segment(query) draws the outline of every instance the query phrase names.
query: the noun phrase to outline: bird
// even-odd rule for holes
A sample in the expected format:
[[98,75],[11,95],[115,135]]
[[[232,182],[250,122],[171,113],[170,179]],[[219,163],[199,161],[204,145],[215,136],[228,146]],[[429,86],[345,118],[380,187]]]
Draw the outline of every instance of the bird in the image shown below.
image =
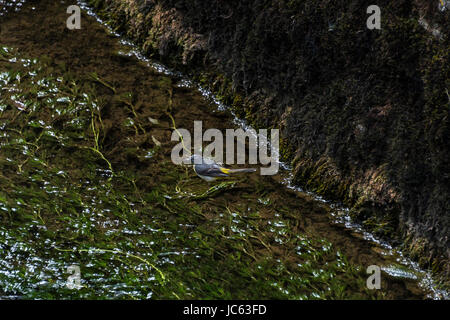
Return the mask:
[[232,174],[237,173],[245,173],[256,172],[256,168],[250,168],[234,169],[226,168],[218,164],[214,160],[207,158],[205,158],[197,154],[195,154],[190,157],[190,163],[193,164],[193,168],[197,175],[204,180],[208,182],[214,181],[221,177],[228,177]]

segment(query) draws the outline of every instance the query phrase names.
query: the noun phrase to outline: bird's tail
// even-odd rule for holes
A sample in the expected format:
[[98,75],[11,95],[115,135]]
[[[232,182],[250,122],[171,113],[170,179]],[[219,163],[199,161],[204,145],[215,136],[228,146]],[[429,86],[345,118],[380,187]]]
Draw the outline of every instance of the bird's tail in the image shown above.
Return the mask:
[[254,172],[258,171],[254,168],[244,168],[240,169],[225,169],[227,174],[242,173],[247,173]]

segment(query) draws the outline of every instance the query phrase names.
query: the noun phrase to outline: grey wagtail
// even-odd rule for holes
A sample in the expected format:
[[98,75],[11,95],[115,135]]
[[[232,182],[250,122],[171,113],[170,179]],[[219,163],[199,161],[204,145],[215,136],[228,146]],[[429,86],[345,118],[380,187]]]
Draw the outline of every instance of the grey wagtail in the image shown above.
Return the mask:
[[215,180],[220,177],[227,177],[231,174],[238,173],[252,172],[256,172],[256,169],[252,168],[248,168],[236,169],[225,168],[217,163],[212,159],[204,158],[202,156],[195,154],[190,157],[190,161],[193,165],[193,169],[199,177],[209,182]]

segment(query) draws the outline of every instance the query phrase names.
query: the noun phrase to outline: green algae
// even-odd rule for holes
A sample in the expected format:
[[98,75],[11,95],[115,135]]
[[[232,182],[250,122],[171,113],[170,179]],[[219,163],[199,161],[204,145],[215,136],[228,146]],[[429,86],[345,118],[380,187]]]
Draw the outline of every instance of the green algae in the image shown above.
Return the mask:
[[[449,219],[443,214],[448,206],[448,182],[446,162],[448,155],[448,66],[448,12],[439,12],[437,6],[422,1],[398,3],[383,1],[377,5],[383,8],[386,22],[380,31],[365,30],[365,5],[338,1],[282,1],[274,5],[267,1],[243,2],[237,1],[206,9],[202,1],[178,2],[162,0],[141,7],[138,1],[120,2],[88,1],[108,24],[121,31],[142,47],[148,56],[154,56],[170,65],[194,75],[198,82],[208,87],[242,119],[246,118],[253,127],[283,125],[284,144],[281,153],[284,159],[290,160],[301,154],[304,166],[299,168],[295,182],[332,200],[338,199],[353,208],[353,217],[378,216],[365,222],[366,227],[379,234],[405,241],[404,248],[425,246],[421,253],[434,255],[423,258],[424,266],[443,265],[439,273],[448,280],[448,238],[446,234]],[[392,199],[390,191],[381,196],[374,191],[367,203],[367,184],[360,183],[367,170],[385,169],[384,189],[394,189],[402,196]],[[420,25],[423,18],[440,26],[441,35],[438,39]],[[194,36],[208,38],[208,46],[190,46]],[[297,110],[285,124],[279,117],[290,106]],[[317,170],[324,154],[332,160],[333,166]],[[414,216],[416,228],[408,229],[408,222],[401,220],[411,212]],[[172,24],[153,18],[162,16],[177,22]],[[428,233],[435,221],[440,220],[435,231]],[[423,243],[422,238],[431,234],[435,237]],[[392,225],[384,227],[384,223],[393,221]],[[198,58],[186,61],[185,56]],[[186,54],[192,47],[194,53]]]
[[[94,87],[88,82],[81,82],[72,75],[56,69],[41,61],[25,59],[12,49],[4,47],[4,51],[13,54],[19,62],[3,62],[0,83],[2,112],[0,116],[2,129],[0,160],[1,174],[0,208],[2,224],[0,231],[2,249],[0,253],[2,296],[29,298],[292,298],[296,299],[333,298],[358,298],[377,294],[363,289],[354,292],[344,289],[352,283],[354,287],[364,288],[364,274],[361,268],[350,264],[328,241],[291,231],[291,219],[278,212],[274,218],[262,218],[258,206],[271,207],[270,198],[258,203],[258,197],[246,192],[248,201],[254,209],[224,202],[220,194],[235,191],[237,181],[228,181],[207,187],[183,179],[176,189],[165,184],[149,189],[136,186],[139,176],[114,167],[105,155],[100,138],[103,134],[101,110]],[[81,289],[71,290],[66,287],[69,265],[79,265],[81,269]],[[160,171],[172,171],[169,180],[176,182],[187,174],[166,161],[160,164]],[[274,256],[280,245],[292,254]],[[95,81],[105,84],[96,76]]]
[[[282,190],[282,186],[273,180],[252,176],[205,185],[189,168],[176,166],[170,161],[169,122],[175,127],[188,127],[199,113],[211,128],[230,125],[231,121],[211,116],[207,105],[189,91],[174,89],[177,79],[142,71],[145,66],[127,62],[103,48],[95,50],[112,65],[95,63],[96,56],[87,57],[78,65],[70,65],[70,59],[57,63],[50,57],[29,55],[6,47],[6,58],[0,62],[1,108],[2,146],[0,150],[0,205],[1,219],[0,284],[2,297],[45,298],[138,299],[142,298],[167,299],[257,299],[392,298],[404,294],[410,297],[422,297],[424,293],[415,289],[416,281],[401,281],[402,289],[392,290],[393,279],[383,281],[383,291],[371,291],[366,288],[366,263],[385,265],[385,259],[365,252],[369,244],[356,241],[330,226],[323,206]],[[66,286],[71,264],[81,267],[81,290],[70,290]],[[128,64],[124,75],[114,71],[119,65],[115,60]],[[369,258],[359,261],[361,251]]]

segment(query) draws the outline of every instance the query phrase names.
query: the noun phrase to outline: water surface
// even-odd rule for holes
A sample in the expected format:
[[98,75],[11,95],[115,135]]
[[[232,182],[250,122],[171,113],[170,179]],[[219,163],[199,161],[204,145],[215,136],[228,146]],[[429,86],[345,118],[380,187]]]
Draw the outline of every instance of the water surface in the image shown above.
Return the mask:
[[[439,297],[423,282],[427,274],[401,264],[403,258],[388,247],[366,239],[363,234],[333,222],[338,211],[329,204],[303,192],[285,187],[286,172],[271,177],[254,174],[208,184],[198,178],[191,168],[173,165],[169,155],[174,144],[170,139],[173,127],[192,129],[194,120],[203,120],[203,128],[236,128],[235,119],[179,74],[165,72],[148,61],[137,57],[135,51],[93,17],[83,12],[81,30],[68,30],[65,25],[67,1],[0,1],[0,297],[8,299],[20,298],[163,299],[279,299],[379,298],[421,299],[428,296]],[[379,265],[382,269],[382,290],[369,290],[366,286],[368,265]],[[67,288],[68,266],[80,266],[82,287],[76,290]]]

